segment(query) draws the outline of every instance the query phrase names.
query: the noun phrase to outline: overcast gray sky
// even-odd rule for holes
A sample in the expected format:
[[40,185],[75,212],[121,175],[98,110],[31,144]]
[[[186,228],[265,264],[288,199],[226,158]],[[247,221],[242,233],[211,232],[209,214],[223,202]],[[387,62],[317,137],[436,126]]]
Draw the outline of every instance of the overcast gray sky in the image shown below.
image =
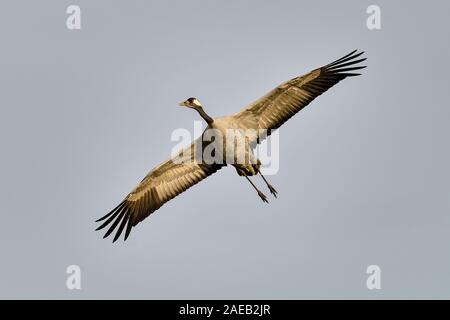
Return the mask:
[[[85,1],[18,1],[2,1],[0,8],[0,86],[0,147],[0,209],[2,220],[0,227],[0,298],[274,298],[450,298],[450,167],[448,86],[450,82],[449,2],[371,1]],[[341,82],[284,125],[280,131],[280,171],[269,178],[280,194],[277,200],[270,198],[270,206],[262,202],[248,183],[228,167],[174,199],[134,229],[128,242],[112,243],[95,230],[95,220],[117,205],[151,168],[168,158],[175,143],[169,140],[174,128],[193,129],[193,121],[199,118],[195,111],[179,108],[176,103],[192,95],[198,97],[212,117],[234,113],[280,83],[338,58],[354,49],[365,50],[368,60],[364,75]],[[366,266],[377,264],[382,270],[382,290],[366,289]],[[81,7],[82,30],[66,29],[66,7],[74,3]],[[81,266],[82,290],[66,289],[66,267],[73,264]],[[381,7],[382,30],[366,29],[367,6],[374,3]],[[260,177],[254,181],[264,188]]]

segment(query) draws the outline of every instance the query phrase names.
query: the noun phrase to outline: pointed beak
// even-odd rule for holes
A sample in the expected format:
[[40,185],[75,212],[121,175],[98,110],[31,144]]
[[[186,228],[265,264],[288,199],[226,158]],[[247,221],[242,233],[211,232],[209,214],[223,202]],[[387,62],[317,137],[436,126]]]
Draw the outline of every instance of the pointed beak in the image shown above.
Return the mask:
[[181,106],[185,106],[185,102],[183,102],[185,101],[181,102],[177,105]]

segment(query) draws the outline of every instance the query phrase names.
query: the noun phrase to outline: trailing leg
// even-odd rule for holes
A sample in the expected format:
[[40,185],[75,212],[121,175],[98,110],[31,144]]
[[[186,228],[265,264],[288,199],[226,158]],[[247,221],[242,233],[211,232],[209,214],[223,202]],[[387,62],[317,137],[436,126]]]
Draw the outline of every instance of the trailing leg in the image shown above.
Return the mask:
[[259,173],[266,184],[270,191],[276,199],[277,197],[277,193],[278,193],[274,187],[270,184],[268,182],[265,177],[264,177],[260,171],[259,172]]
[[264,202],[268,203],[267,197],[261,192],[249,178],[247,175],[244,175],[244,176],[251,184],[257,192],[259,196]]

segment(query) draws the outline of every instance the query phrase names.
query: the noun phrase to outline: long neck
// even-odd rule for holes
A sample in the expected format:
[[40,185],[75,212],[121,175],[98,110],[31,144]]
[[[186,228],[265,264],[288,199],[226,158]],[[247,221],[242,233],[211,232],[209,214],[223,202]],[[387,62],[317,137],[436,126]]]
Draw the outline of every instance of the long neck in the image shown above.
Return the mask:
[[199,107],[195,108],[200,115],[208,124],[212,124],[214,120],[209,116],[206,113],[203,109],[202,107]]

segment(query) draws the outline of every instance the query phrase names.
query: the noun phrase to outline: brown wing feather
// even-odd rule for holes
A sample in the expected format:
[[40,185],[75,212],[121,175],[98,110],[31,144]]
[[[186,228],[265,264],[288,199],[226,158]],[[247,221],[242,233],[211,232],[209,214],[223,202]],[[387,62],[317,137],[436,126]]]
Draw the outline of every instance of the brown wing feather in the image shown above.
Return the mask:
[[[305,75],[294,78],[280,85],[235,115],[245,129],[267,129],[270,136],[270,131],[278,128],[285,122],[294,115],[309,104],[310,102],[340,81],[347,77],[361,75],[352,71],[365,68],[365,66],[354,66],[357,64],[367,59],[366,58],[358,59],[364,52],[357,53],[356,50],[343,57],[323,67],[314,70]],[[260,134],[256,142],[258,143],[265,137]]]
[[97,220],[97,222],[107,220],[95,230],[99,230],[109,226],[104,238],[108,236],[117,228],[113,243],[117,240],[125,228],[125,241],[128,237],[132,228],[162,206],[165,203],[220,169],[223,165],[215,164],[211,165],[199,163],[195,160],[195,145],[201,140],[196,140],[191,146],[181,152],[178,156],[163,163],[152,170],[141,182],[119,205],[108,214]]

